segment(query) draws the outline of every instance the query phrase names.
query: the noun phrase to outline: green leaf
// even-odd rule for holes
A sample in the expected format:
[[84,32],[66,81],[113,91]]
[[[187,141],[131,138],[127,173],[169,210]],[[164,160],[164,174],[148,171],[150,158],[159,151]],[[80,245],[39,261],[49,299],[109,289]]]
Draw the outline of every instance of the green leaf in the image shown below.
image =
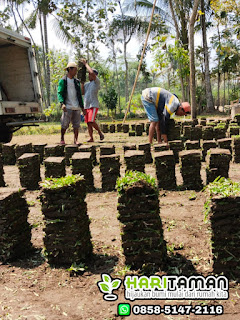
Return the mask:
[[101,282],[102,283],[98,283],[100,290],[104,293],[109,293],[110,291],[110,290],[109,286],[105,283]]
[[113,289],[117,289],[121,284],[121,280],[117,279],[115,279],[112,283],[112,287]]
[[104,282],[108,282],[111,283],[111,277],[109,275],[105,274],[104,275],[103,273],[102,278]]

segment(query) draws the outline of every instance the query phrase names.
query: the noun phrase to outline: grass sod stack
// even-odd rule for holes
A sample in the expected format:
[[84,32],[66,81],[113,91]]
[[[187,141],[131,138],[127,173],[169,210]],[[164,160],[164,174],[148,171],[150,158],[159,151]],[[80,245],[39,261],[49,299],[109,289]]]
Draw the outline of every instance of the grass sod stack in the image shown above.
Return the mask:
[[230,138],[223,138],[225,139],[221,139],[217,140],[218,147],[222,149],[228,149],[232,154],[232,139]]
[[197,126],[191,128],[191,139],[192,141],[196,141],[197,139],[199,142],[202,137],[202,126],[197,125]]
[[15,152],[16,160],[20,157],[25,153],[31,153],[32,151],[32,143],[23,143],[15,145]]
[[217,149],[210,149],[208,152],[206,161],[207,165],[206,168],[207,184],[214,181],[214,180],[220,176],[221,177],[228,178],[229,174],[229,167],[231,159],[231,154],[229,150],[216,148]]
[[167,151],[170,149],[169,145],[165,143],[160,143],[162,144],[158,144],[154,145],[154,152]]
[[156,170],[156,174],[158,182],[158,187],[164,189],[168,190],[172,190],[176,189],[176,185],[175,164],[175,158],[173,153],[174,152],[170,150],[168,151],[164,151],[158,152],[154,154],[154,161]]
[[3,144],[2,147],[3,164],[6,165],[15,165],[16,163],[15,148],[15,144],[11,143],[5,143],[7,144]]
[[107,155],[115,154],[115,146],[113,145],[103,145],[105,146],[100,146],[100,156]]
[[74,175],[79,174],[83,175],[86,182],[86,188],[88,192],[91,192],[95,190],[94,183],[94,179],[92,169],[93,171],[93,166],[90,152],[78,152],[73,155],[71,159],[72,173]]
[[4,174],[3,161],[1,153],[0,155],[0,187],[5,187]]
[[183,150],[184,150],[184,145],[182,140],[175,140],[173,141],[169,141],[170,150],[172,150],[174,154],[175,159],[175,163],[179,163],[179,152]]
[[108,124],[103,123],[102,125],[101,123],[101,128],[103,133],[108,133],[109,132],[109,128]]
[[236,114],[234,117],[234,118],[238,124],[239,126],[240,124],[240,114]]
[[175,140],[179,140],[181,135],[181,129],[180,125],[177,124],[174,119],[169,119],[168,124],[168,133],[167,131],[168,136],[168,140],[170,141]]
[[91,153],[91,157],[93,165],[93,166],[97,165],[96,150],[96,146],[90,145],[82,145],[79,147],[79,151],[82,152],[89,152]]
[[149,164],[153,162],[153,161],[151,153],[151,144],[149,143],[141,143],[143,144],[139,144],[138,147],[139,150],[144,151],[145,157],[145,164]]
[[128,135],[129,133],[129,136],[136,136],[136,132],[134,131],[129,131]]
[[67,166],[70,166],[70,160],[72,157],[74,153],[78,152],[78,145],[74,144],[72,145],[65,145],[64,151],[65,155],[65,162]]
[[130,171],[134,171],[145,172],[145,156],[144,151],[133,150],[125,151],[124,158],[126,166],[125,172]]
[[122,245],[126,265],[130,265],[132,269],[139,269],[146,270],[159,268],[163,269],[166,263],[167,255],[166,244],[164,240],[162,223],[159,213],[159,209],[158,190],[155,181],[151,176],[135,171],[129,171],[123,178],[119,178],[117,182],[118,198],[118,220],[120,221]]
[[122,132],[122,128],[123,130],[122,125],[121,123],[120,123],[118,124],[117,125],[117,132]]
[[214,137],[213,128],[212,126],[206,126],[202,128],[202,139],[205,140],[213,140]]
[[239,132],[240,127],[238,126],[230,125],[228,129],[228,136],[232,137],[234,135],[239,135],[240,130]]
[[38,153],[40,157],[40,163],[43,163],[44,157],[44,149],[47,144],[45,143],[34,143],[32,146],[32,150],[34,153]]
[[136,136],[142,136],[143,134],[143,128],[142,124],[136,124],[135,130],[136,134]]
[[217,142],[214,140],[210,140],[208,141],[202,141],[202,159],[204,162],[207,154],[207,151],[212,148],[217,148]]
[[39,154],[35,153],[26,153],[19,157],[17,161],[17,165],[19,170],[19,174],[21,186],[24,187],[29,190],[35,190],[39,189],[39,182],[41,181],[40,170],[40,159]]
[[45,178],[50,178],[50,177],[54,178],[58,178],[63,177],[66,175],[65,160],[65,158],[63,157],[48,157],[48,158],[44,160],[45,172]]
[[150,123],[146,123],[145,130],[147,135],[149,135],[149,131]]
[[131,131],[135,131],[136,129],[136,123],[132,124],[131,125]]
[[116,128],[115,130],[115,124],[110,124],[109,127],[109,132],[111,133],[115,133]]
[[54,144],[52,145],[46,145],[44,149],[44,152],[45,158],[52,157],[63,157],[64,155],[64,147],[66,146],[58,144]]
[[124,124],[122,125],[123,133],[128,133],[129,131],[129,124]]
[[129,143],[125,145],[124,144],[123,149],[124,153],[129,150],[136,150],[137,149],[136,144]]
[[0,261],[4,263],[11,261],[18,258],[23,258],[33,250],[31,243],[31,228],[27,220],[29,211],[27,203],[24,197],[24,190],[16,189],[4,188],[0,188]]
[[200,142],[199,140],[195,141],[189,141],[189,140],[185,142],[185,149],[188,150],[193,150],[200,149]]
[[202,189],[203,185],[200,172],[201,170],[201,152],[196,150],[186,150],[188,151],[183,151],[179,153],[180,163],[180,170],[183,180],[183,187],[190,190],[194,190],[198,191]]
[[214,136],[214,138],[217,140],[226,138],[226,130],[227,132],[226,126],[219,125],[215,127],[214,128],[214,132],[213,130]]
[[238,136],[233,136],[232,139],[232,150],[233,162],[236,163],[240,163],[240,135],[236,135]]
[[239,209],[240,199],[240,186],[239,182],[233,182],[229,179],[221,178],[216,180],[208,185],[208,198],[205,204],[205,219],[209,224],[209,228],[211,232],[211,240],[213,267],[213,273],[220,274],[222,273],[230,279],[235,280],[236,278],[240,279],[240,268],[239,270],[240,260],[239,233],[240,227],[240,213]]
[[199,125],[206,126],[207,120],[206,122],[206,118],[202,118],[198,120]]
[[107,191],[113,191],[115,190],[117,178],[120,176],[120,156],[115,154],[110,154],[112,155],[104,155],[100,156],[100,170],[101,174],[102,190]]
[[191,140],[191,131],[192,127],[190,126],[184,125],[183,128],[183,136],[185,140]]
[[85,201],[86,193],[86,187],[84,178],[79,175],[72,175],[57,179],[47,179],[42,184],[42,191],[40,198],[42,205],[42,210],[44,217],[45,228],[44,229],[45,234],[44,238],[45,254],[49,264],[52,266],[58,266],[69,267],[74,263],[86,262],[91,256],[92,252],[92,247],[90,229],[89,230],[90,221],[87,212],[87,205]]

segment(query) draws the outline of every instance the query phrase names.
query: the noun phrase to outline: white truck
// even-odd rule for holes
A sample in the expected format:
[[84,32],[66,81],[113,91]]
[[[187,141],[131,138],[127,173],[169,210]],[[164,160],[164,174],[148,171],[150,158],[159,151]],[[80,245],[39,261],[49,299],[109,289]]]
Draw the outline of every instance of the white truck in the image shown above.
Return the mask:
[[35,125],[38,121],[39,116],[42,112],[42,97],[38,71],[34,53],[30,39],[10,30],[0,27],[0,142],[10,142],[12,138],[12,133],[24,126]]

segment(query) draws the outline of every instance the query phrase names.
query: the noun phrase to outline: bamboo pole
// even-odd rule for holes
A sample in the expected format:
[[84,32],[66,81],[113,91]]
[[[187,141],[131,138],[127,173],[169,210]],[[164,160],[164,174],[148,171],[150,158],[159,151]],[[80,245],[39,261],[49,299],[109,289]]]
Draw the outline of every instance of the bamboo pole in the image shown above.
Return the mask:
[[136,86],[140,71],[140,70],[144,56],[148,40],[150,32],[152,22],[155,8],[156,2],[156,0],[155,0],[153,5],[152,12],[148,28],[147,33],[146,39],[144,45],[141,57],[138,68],[137,73],[135,79],[134,86],[133,86],[130,98],[128,104],[123,121],[123,125],[124,124],[128,113],[129,112],[130,106],[132,99]]

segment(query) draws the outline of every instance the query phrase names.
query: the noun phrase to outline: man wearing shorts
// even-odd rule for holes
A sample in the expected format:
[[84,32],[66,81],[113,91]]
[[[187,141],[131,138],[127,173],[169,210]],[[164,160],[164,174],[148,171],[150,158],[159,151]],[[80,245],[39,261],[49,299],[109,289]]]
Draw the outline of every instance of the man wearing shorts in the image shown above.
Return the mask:
[[63,112],[61,119],[61,144],[65,144],[64,136],[68,127],[71,121],[73,127],[74,133],[74,144],[78,144],[78,136],[81,118],[81,108],[84,114],[85,114],[82,96],[80,84],[79,80],[75,78],[77,71],[77,66],[74,62],[70,62],[65,69],[68,73],[59,81],[58,88],[58,99],[61,105]]
[[180,102],[177,96],[166,90],[162,88],[156,87],[148,88],[142,91],[142,95],[141,100],[147,115],[150,122],[149,133],[149,142],[152,144],[154,133],[156,129],[157,133],[157,139],[158,143],[161,143],[161,136],[166,144],[168,142],[167,133],[168,121],[171,115],[175,112],[176,115],[181,116],[188,114],[191,110],[190,104],[187,102]]
[[82,92],[84,96],[84,108],[86,112],[85,117],[85,122],[87,123],[88,127],[88,131],[90,139],[89,138],[88,142],[94,142],[93,135],[93,128],[97,131],[100,137],[100,141],[104,139],[104,136],[95,120],[99,108],[98,93],[98,92],[100,88],[100,81],[98,77],[97,78],[98,73],[97,70],[91,68],[88,64],[85,59],[81,59],[81,62],[85,65],[87,70],[89,73],[89,82],[82,84]]

